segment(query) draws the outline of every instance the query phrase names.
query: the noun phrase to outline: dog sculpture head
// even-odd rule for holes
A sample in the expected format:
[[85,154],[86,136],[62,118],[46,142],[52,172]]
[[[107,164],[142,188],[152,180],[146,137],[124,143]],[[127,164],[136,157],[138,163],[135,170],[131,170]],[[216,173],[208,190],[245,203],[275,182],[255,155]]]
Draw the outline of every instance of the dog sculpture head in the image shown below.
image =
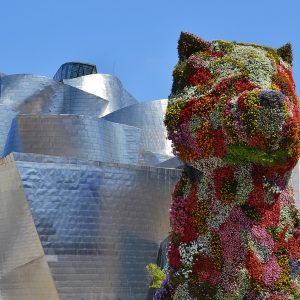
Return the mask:
[[287,44],[278,49],[253,44],[219,41],[207,42],[191,34],[181,33],[178,46],[179,60],[173,72],[173,85],[165,120],[169,138],[172,140],[175,154],[183,161],[191,165],[195,165],[203,159],[207,160],[216,159],[232,165],[248,162],[263,166],[278,166],[286,171],[291,170],[297,162],[299,155],[299,116],[298,99],[296,95],[294,82],[291,74],[292,58],[291,45]]

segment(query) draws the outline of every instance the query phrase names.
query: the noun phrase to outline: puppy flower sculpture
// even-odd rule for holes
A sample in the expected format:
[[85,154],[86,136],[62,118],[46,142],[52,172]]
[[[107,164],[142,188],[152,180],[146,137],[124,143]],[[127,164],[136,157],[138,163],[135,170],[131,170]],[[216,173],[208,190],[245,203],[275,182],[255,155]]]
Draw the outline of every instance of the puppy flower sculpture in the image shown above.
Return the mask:
[[292,63],[291,45],[287,44],[278,49],[253,44],[219,41],[207,42],[191,34],[182,33],[178,43],[179,61],[173,72],[174,81],[165,119],[169,137],[173,142],[174,152],[185,164],[185,169],[174,190],[170,213],[171,229],[168,252],[169,270],[162,288],[157,291],[155,299],[249,299],[300,299],[300,221],[289,182],[292,170],[298,161],[300,148],[299,129],[299,106],[291,71]]

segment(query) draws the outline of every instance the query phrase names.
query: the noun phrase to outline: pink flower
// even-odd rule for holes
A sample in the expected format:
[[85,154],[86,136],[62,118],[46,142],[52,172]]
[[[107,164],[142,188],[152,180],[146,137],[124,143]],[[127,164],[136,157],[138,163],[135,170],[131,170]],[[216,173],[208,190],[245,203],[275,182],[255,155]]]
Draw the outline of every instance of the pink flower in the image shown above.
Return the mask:
[[272,284],[278,279],[281,270],[274,255],[272,255],[265,265],[264,263],[264,269],[263,273],[262,280],[267,287],[272,286]]
[[251,229],[251,232],[253,237],[256,241],[262,245],[267,247],[272,250],[274,246],[274,242],[272,238],[265,228],[261,226],[254,225]]

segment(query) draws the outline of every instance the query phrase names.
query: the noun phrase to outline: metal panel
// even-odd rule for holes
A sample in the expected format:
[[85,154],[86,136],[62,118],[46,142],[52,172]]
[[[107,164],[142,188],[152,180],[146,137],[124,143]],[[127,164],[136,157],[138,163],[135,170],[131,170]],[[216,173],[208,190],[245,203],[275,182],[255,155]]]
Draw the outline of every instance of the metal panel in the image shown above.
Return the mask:
[[93,74],[63,81],[64,83],[72,86],[82,90],[86,92],[90,93],[109,101],[109,103],[104,113],[99,114],[99,116],[108,114],[121,108],[134,104],[138,103],[136,99],[125,90],[120,80],[116,77],[112,75],[106,74]]
[[164,124],[164,117],[168,102],[167,98],[161,100],[149,101],[140,103],[123,108],[104,117],[107,120],[141,128],[142,131],[141,136],[141,146],[139,163],[145,165],[155,165],[160,163],[173,157],[171,143],[167,138],[167,133]]
[[28,154],[14,154],[17,166],[33,216],[36,227],[46,254],[61,299],[108,299],[145,299],[148,291],[146,282],[147,276],[145,269],[146,263],[155,262],[160,243],[168,233],[169,229],[168,211],[172,188],[180,175],[180,170],[173,170],[87,161]]
[[0,103],[9,109],[26,114],[75,114],[97,116],[103,113],[107,106],[108,102],[100,97],[87,93],[78,89],[55,81],[42,76],[37,76],[26,74],[19,74],[6,76],[1,78],[1,92]]
[[1,239],[0,248],[0,280],[1,300],[22,300],[34,300],[49,299],[58,300],[57,292],[45,258],[44,252],[39,239],[24,192],[16,167],[12,154],[4,159],[0,160],[0,235]]
[[5,145],[7,137],[8,134],[11,127],[12,122],[16,115],[16,112],[13,111],[9,109],[5,106],[1,104],[0,105],[0,157],[4,156],[3,155]]
[[73,115],[18,115],[12,127],[7,140],[4,153],[5,155],[14,151],[19,152],[66,156],[70,157],[104,161],[137,164],[138,158],[140,139],[140,129],[130,126],[119,124],[96,118]]

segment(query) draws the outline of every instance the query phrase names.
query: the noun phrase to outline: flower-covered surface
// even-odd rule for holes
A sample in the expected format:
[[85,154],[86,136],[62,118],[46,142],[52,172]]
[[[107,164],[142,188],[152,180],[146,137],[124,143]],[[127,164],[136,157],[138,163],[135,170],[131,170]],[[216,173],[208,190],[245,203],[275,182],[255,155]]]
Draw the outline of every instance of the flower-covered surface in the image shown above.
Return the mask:
[[169,268],[162,288],[157,291],[154,299],[249,299],[265,299],[269,300],[300,299],[300,257],[299,253],[300,235],[300,221],[289,182],[291,172],[299,157],[299,107],[291,71],[292,57],[290,44],[278,49],[253,44],[219,41],[207,42],[191,34],[182,33],[178,44],[179,62],[173,72],[174,81],[165,120],[169,136],[173,143],[174,152],[186,165],[181,178],[174,190],[170,213],[171,229],[168,253]]

